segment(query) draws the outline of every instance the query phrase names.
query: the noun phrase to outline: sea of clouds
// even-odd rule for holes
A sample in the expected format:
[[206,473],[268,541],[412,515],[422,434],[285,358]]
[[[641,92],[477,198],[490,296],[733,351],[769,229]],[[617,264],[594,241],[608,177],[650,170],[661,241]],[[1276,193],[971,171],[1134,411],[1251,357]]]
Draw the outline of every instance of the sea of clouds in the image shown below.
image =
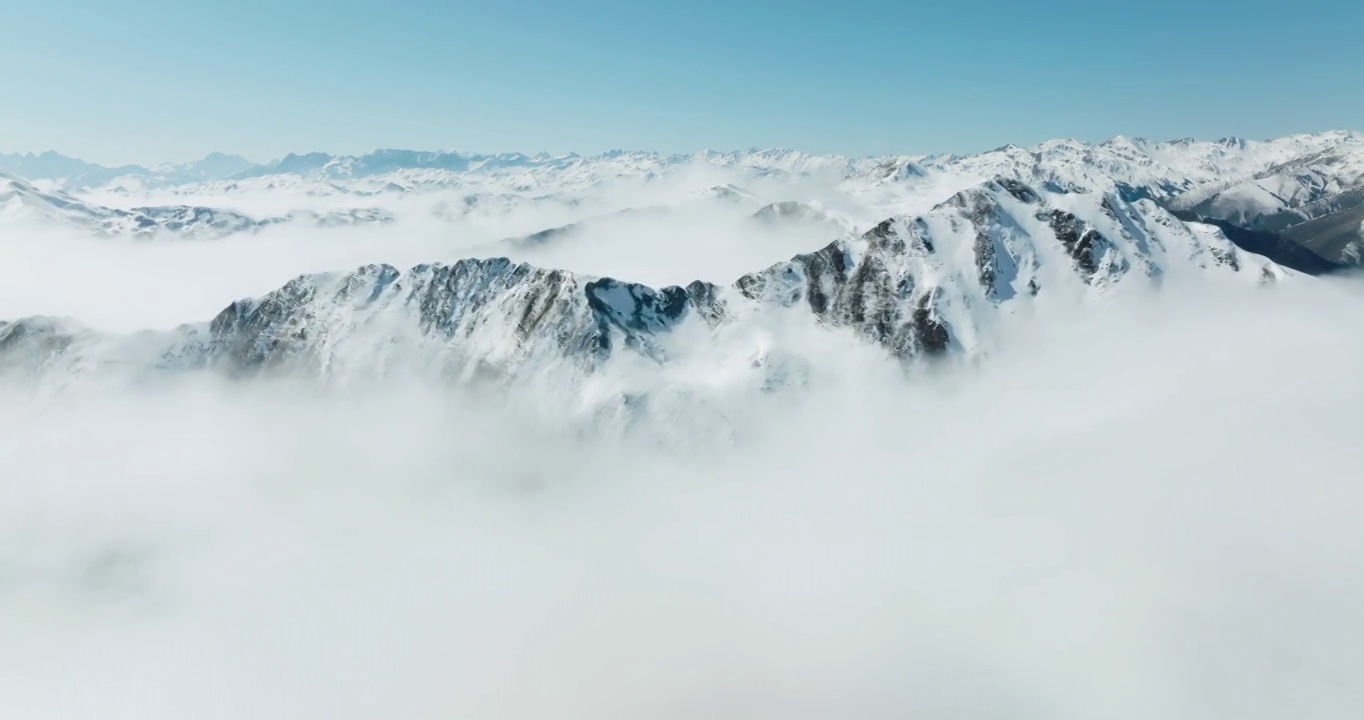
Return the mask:
[[[813,358],[817,381],[797,392],[729,398],[733,435],[668,446],[566,432],[501,400],[419,382],[330,389],[190,376],[150,388],[98,387],[42,398],[13,385],[0,388],[0,698],[7,716],[55,718],[697,718],[925,717],[930,718],[1355,718],[1364,704],[1364,527],[1360,526],[1364,340],[1357,329],[1364,303],[1357,281],[1297,279],[1269,289],[1174,285],[1091,308],[1044,308],[1008,324],[983,360],[903,373],[884,360],[828,342]],[[437,226],[315,231],[195,243],[131,243],[32,231],[7,235],[0,246],[0,315],[65,314],[109,330],[164,326],[207,318],[235,297],[267,291],[297,272],[451,259],[503,236],[501,229],[469,236]],[[686,249],[698,223],[745,228],[718,214],[657,227],[629,261],[665,276],[679,252],[749,261],[727,241]],[[587,268],[613,254],[567,257]]]

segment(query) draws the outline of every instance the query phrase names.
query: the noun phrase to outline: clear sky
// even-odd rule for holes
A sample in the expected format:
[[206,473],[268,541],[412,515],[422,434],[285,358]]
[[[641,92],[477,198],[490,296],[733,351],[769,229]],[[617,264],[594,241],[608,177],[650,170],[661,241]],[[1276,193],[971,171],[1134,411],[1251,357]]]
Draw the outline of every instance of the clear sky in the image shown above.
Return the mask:
[[673,151],[781,146],[836,153],[961,152],[1063,136],[1094,140],[1121,134],[1161,138],[1276,135],[1330,129],[1364,129],[1364,4],[1356,0],[1009,1],[765,0],[521,0],[365,2],[354,0],[239,0],[230,3],[171,0],[0,0],[0,152],[55,150],[102,163],[181,161],[219,149],[263,161],[294,151],[361,152],[376,148],[597,152],[616,147]]

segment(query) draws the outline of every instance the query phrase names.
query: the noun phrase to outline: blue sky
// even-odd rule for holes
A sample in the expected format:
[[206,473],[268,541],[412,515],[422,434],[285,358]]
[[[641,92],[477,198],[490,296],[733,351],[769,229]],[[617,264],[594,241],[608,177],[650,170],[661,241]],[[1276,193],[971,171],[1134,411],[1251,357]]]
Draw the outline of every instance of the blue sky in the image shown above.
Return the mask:
[[1312,0],[1292,2],[1152,1],[1138,3],[964,0],[939,2],[727,0],[426,2],[295,1],[46,0],[6,4],[0,35],[0,152],[54,150],[104,163],[180,161],[221,149],[262,161],[293,151],[361,152],[379,147],[595,152],[616,147],[678,151],[778,146],[837,153],[961,152],[1063,136],[1097,140],[1119,134],[1164,138],[1274,135],[1328,129],[1364,129],[1364,3]]

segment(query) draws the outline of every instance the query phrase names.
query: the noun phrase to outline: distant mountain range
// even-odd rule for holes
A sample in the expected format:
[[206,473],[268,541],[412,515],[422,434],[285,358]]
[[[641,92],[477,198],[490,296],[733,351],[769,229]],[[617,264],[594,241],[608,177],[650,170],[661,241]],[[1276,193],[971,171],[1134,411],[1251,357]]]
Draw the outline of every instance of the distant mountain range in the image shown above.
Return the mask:
[[200,160],[181,164],[104,166],[49,151],[38,154],[0,154],[0,171],[31,180],[56,180],[69,190],[99,187],[122,177],[162,186],[218,180],[240,180],[271,175],[292,174],[317,179],[342,179],[367,177],[406,170],[438,170],[452,173],[485,172],[523,168],[564,168],[585,162],[628,162],[632,160],[676,164],[695,160],[776,168],[799,172],[816,166],[843,165],[852,160],[836,156],[815,156],[788,150],[754,150],[724,153],[712,152],[666,155],[651,152],[615,150],[593,156],[509,153],[473,154],[450,151],[426,151],[382,149],[362,155],[334,155],[322,152],[292,153],[272,162],[257,164],[238,156],[214,152]]
[[[1060,138],[1030,147],[1008,146],[969,155],[854,157],[810,154],[783,149],[673,154],[618,150],[591,156],[508,153],[480,154],[385,149],[357,156],[320,153],[292,154],[268,164],[254,164],[238,156],[214,153],[198,161],[179,165],[106,167],[53,153],[0,155],[0,171],[22,180],[39,181],[70,208],[93,189],[133,196],[151,189],[197,197],[293,189],[306,195],[372,197],[413,192],[457,190],[469,208],[492,201],[507,207],[548,197],[576,203],[575,195],[624,180],[645,182],[713,168],[730,171],[741,183],[811,176],[870,207],[871,216],[895,214],[916,203],[937,202],[952,192],[995,178],[1009,178],[1057,193],[1116,190],[1129,199],[1147,198],[1184,218],[1221,223],[1232,234],[1285,265],[1309,272],[1359,264],[1364,240],[1364,133],[1336,131],[1257,141],[1242,139],[1154,141],[1120,136],[1098,144]],[[818,219],[825,213],[789,198],[774,197],[764,216],[771,220]],[[216,233],[228,233],[256,227],[265,217],[246,222],[214,209]],[[170,227],[167,223],[136,218],[117,226]],[[10,198],[38,188],[10,186]],[[94,210],[86,216],[108,217],[123,211]],[[727,183],[732,192],[745,193],[744,188]],[[183,216],[184,208],[161,212]]]
[[24,180],[0,173],[0,207],[6,220],[33,219],[60,227],[79,230],[100,236],[127,236],[222,237],[239,233],[252,233],[279,224],[301,222],[323,227],[391,222],[395,218],[386,211],[375,208],[355,208],[317,211],[299,210],[283,215],[257,218],[216,207],[181,205],[144,206],[122,209],[108,207],[85,201],[61,191],[45,191]]
[[160,185],[183,184],[223,178],[246,172],[258,166],[239,156],[213,153],[198,161],[176,165],[162,165],[151,168],[135,165],[108,167],[65,156],[53,151],[37,154],[0,154],[0,171],[30,180],[59,180],[66,188],[75,189],[101,186],[119,178],[129,177]]

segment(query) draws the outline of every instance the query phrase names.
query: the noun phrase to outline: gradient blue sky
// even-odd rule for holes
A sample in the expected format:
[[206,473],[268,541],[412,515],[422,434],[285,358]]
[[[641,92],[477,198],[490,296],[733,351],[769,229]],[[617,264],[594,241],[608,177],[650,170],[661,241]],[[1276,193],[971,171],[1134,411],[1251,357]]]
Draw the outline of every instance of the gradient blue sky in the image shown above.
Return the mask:
[[778,146],[837,153],[961,152],[1063,136],[1100,140],[1118,133],[1160,138],[1275,135],[1329,129],[1364,129],[1364,3],[1345,1],[1248,2],[1155,0],[1128,3],[1051,1],[900,2],[857,0],[832,2],[735,0],[551,2],[539,0],[396,2],[249,0],[215,3],[162,0],[6,2],[0,32],[0,152],[55,150],[106,164],[187,160],[217,149],[262,161],[293,151],[361,152],[379,147],[594,152],[616,147],[678,151]]

